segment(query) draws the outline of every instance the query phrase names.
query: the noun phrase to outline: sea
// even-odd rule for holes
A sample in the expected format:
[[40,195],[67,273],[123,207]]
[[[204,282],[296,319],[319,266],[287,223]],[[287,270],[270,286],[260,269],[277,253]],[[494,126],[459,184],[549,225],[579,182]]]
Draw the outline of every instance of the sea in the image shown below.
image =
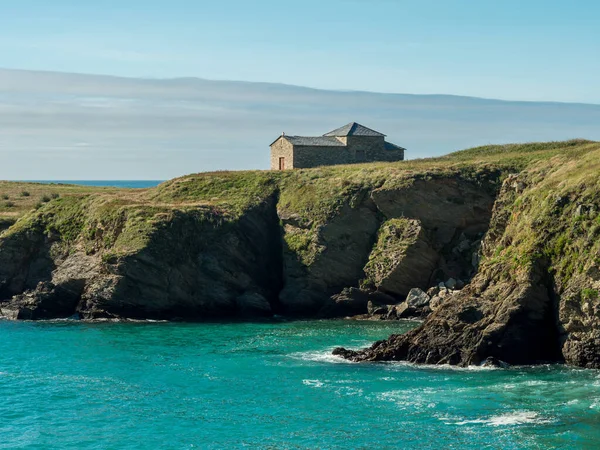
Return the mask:
[[345,321],[275,321],[240,323],[217,322],[203,323],[89,323],[74,321],[27,322],[0,322],[0,448],[13,449],[595,449],[600,447],[600,372],[555,365],[503,369],[420,366],[403,363],[349,363],[330,354],[336,346],[360,348],[394,333],[403,333],[417,325],[413,322]]
[[[420,366],[403,363],[350,363],[331,355],[333,347],[361,348],[395,333],[403,333],[416,326],[416,322],[332,321],[279,321],[235,323],[87,323],[75,321],[25,322],[0,322],[0,449],[472,449],[600,449],[600,372],[557,365],[503,369]],[[148,189],[161,181],[53,181],[44,182]]]

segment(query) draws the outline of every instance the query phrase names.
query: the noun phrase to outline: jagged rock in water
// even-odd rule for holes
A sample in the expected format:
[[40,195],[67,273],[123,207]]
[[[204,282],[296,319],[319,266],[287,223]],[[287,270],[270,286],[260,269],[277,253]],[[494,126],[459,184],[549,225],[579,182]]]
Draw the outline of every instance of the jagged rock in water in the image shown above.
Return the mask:
[[50,282],[40,282],[36,288],[15,296],[12,299],[7,305],[0,304],[0,315],[13,320],[39,320],[59,318],[66,318],[72,316],[79,301],[83,285],[76,282],[72,282],[66,285],[57,286]]
[[501,368],[505,369],[510,367],[510,364],[509,364],[494,357],[487,357],[480,365],[481,367],[494,368]]
[[375,304],[378,307],[396,304],[396,299],[384,293],[376,291],[370,291],[362,290],[358,288],[351,287],[344,289],[338,294],[332,296],[325,304],[319,312],[318,316],[328,318],[357,316],[369,313],[369,303],[371,303],[372,310]]
[[345,288],[340,293],[333,296],[330,299],[322,308],[319,313],[319,317],[324,317],[328,318],[353,316],[367,313],[367,306],[369,302],[369,298],[368,293],[357,288]]
[[377,304],[372,301],[369,301],[367,305],[367,310],[369,315],[374,316],[376,315],[385,316],[387,315],[390,309],[388,305],[381,305]]

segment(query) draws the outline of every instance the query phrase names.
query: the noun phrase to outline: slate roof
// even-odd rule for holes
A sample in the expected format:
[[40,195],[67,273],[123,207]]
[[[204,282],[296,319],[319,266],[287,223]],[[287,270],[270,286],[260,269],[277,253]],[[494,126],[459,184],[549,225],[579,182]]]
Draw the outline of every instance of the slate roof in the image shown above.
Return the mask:
[[334,137],[328,137],[324,136],[318,137],[292,136],[287,136],[287,135],[283,137],[294,145],[299,146],[324,146],[333,147],[344,146],[346,145]]
[[351,136],[385,136],[385,135],[374,130],[368,128],[355,122],[350,123],[323,135],[326,137],[336,137]]
[[405,151],[406,149],[402,147],[396,145],[385,141],[385,149],[388,150],[403,150]]

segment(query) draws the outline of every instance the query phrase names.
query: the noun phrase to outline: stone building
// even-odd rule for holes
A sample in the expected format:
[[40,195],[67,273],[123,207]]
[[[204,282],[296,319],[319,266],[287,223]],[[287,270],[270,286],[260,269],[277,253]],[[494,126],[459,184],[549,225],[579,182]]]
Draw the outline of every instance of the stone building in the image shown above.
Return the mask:
[[271,170],[282,170],[298,168],[308,168],[320,166],[381,161],[403,161],[405,149],[385,141],[385,135],[357,123],[353,122],[319,137],[289,136],[284,133],[271,144]]

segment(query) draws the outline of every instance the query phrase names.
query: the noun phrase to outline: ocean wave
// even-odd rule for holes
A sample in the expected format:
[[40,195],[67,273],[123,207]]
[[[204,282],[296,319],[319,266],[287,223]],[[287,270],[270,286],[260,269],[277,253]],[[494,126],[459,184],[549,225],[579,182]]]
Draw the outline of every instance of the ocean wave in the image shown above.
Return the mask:
[[[420,364],[403,361],[385,361],[372,364],[379,364],[391,370],[408,368],[422,370],[458,371],[479,372],[501,370],[507,370],[502,368],[492,367],[472,366],[462,367],[445,364],[440,365],[426,364]],[[292,358],[306,361],[341,364],[366,364],[364,363],[357,363],[349,361],[341,357],[332,354],[335,347],[329,349],[314,351],[296,352],[289,355]]]
[[404,361],[395,361],[393,362],[386,362],[385,364],[392,368],[408,368],[422,370],[456,371],[463,372],[477,372],[481,371],[483,372],[499,370],[507,370],[501,368],[493,367],[473,366],[469,366],[465,367],[446,364],[441,364],[437,365],[433,364],[427,364],[415,363]]
[[318,388],[324,387],[325,385],[325,383],[319,380],[314,380],[304,379],[306,380],[302,380],[302,383],[307,386]]
[[447,425],[457,425],[459,426],[480,424],[481,425],[497,427],[533,424],[541,424],[552,423],[553,420],[541,416],[537,413],[529,411],[514,411],[512,412],[488,417],[488,418],[468,420],[464,420],[455,422],[446,421],[448,418],[440,418],[440,420],[444,420]]
[[298,352],[290,354],[289,357],[300,360],[307,361],[325,363],[348,364],[352,364],[352,363],[339,356],[334,355],[332,354],[333,348],[329,350],[314,351]]

